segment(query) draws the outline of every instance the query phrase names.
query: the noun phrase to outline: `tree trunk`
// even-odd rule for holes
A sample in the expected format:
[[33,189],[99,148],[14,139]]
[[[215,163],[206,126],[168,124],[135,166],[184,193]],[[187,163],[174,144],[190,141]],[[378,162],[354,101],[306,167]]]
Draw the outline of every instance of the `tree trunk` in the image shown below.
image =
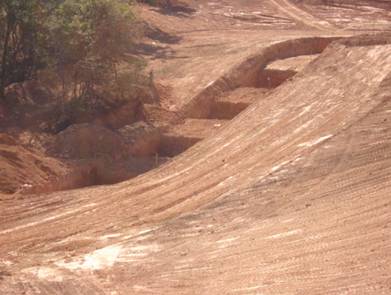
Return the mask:
[[7,62],[8,50],[11,32],[11,27],[12,19],[9,15],[7,18],[6,28],[6,32],[4,41],[2,58],[1,63],[0,84],[0,100],[1,102],[5,102],[5,89],[6,85],[7,67]]

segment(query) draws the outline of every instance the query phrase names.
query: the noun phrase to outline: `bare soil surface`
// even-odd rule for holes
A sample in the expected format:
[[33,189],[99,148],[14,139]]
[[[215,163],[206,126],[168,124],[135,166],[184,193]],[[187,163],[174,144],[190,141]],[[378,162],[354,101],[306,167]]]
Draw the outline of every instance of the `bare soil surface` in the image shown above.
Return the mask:
[[308,64],[318,57],[318,55],[314,54],[316,55],[307,55],[289,58],[285,59],[277,60],[274,62],[270,63],[267,67],[267,69],[277,70],[284,71],[294,71],[299,72],[303,70]]
[[[349,0],[326,6],[323,1],[254,0],[209,2],[188,0],[189,9],[170,12],[149,6],[139,6],[140,13],[154,30],[145,41],[143,54],[148,58],[161,95],[160,105],[142,105],[144,119],[155,127],[92,127],[83,133],[67,131],[78,142],[85,142],[83,154],[92,185],[126,180],[120,183],[47,193],[23,194],[0,194],[0,294],[81,294],[125,295],[130,294],[375,294],[390,294],[391,196],[391,36],[381,32],[388,30],[389,8],[378,1],[362,1],[356,6]],[[10,185],[13,179],[33,180],[44,177],[47,168],[60,175],[67,167],[45,154],[48,149],[43,138],[28,135],[22,136],[9,132],[0,136],[0,183]],[[220,103],[229,103],[233,113],[222,120],[214,115]],[[127,153],[137,141],[149,153],[133,159]],[[157,127],[166,141],[147,140]],[[130,180],[132,168],[150,171]],[[108,155],[93,163],[95,152]],[[116,150],[123,161],[117,161],[114,156]],[[375,31],[378,35],[356,36]],[[48,145],[56,139],[46,138]]]

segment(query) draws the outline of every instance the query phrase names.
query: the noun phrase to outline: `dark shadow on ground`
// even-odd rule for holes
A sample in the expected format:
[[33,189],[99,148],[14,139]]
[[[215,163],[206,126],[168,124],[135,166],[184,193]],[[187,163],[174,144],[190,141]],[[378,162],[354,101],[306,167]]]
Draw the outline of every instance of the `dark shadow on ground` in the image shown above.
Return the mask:
[[191,7],[187,4],[179,1],[170,0],[166,0],[154,9],[156,9],[159,13],[167,15],[171,15],[179,17],[189,17],[196,12],[196,9],[195,9]]
[[138,55],[144,55],[150,57],[152,60],[157,59],[181,59],[188,58],[188,56],[177,56],[175,52],[172,48],[164,46],[156,45],[148,43],[139,43],[134,48],[132,53]]
[[160,41],[158,42],[169,44],[175,44],[179,43],[182,39],[182,37],[168,33],[158,28],[150,26],[147,23],[145,31],[145,36],[153,40]]
[[153,59],[158,59],[156,58],[163,59],[168,59],[173,58],[174,54],[174,52],[171,48],[147,43],[140,43],[135,46],[134,51],[133,53],[139,55],[143,55],[151,57]]

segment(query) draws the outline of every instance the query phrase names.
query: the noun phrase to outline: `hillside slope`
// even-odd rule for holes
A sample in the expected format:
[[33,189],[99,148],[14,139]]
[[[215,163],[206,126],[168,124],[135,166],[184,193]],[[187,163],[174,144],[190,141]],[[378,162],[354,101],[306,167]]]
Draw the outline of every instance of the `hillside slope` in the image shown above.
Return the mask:
[[326,294],[390,294],[389,246],[391,237],[389,216],[391,185],[391,127],[389,117],[390,109],[391,46],[385,37],[380,40],[362,39],[333,43],[301,73],[273,91],[264,99],[257,101],[214,136],[203,141],[164,166],[133,180],[117,185],[34,197],[23,207],[24,199],[4,202],[1,210],[0,251],[3,255],[0,288],[7,294],[72,294]]

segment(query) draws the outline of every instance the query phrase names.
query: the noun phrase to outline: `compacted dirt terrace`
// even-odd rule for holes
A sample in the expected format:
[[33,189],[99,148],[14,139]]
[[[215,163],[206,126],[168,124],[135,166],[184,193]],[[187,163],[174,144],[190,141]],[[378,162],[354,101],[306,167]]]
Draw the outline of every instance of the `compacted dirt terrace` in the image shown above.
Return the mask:
[[[161,103],[169,113],[170,121],[159,140],[132,150],[133,155],[140,158],[148,146],[149,159],[161,166],[137,177],[117,184],[48,193],[0,195],[0,294],[325,294],[391,294],[390,248],[391,242],[390,218],[391,172],[391,38],[387,33],[390,8],[381,1],[368,1],[358,6],[340,0],[343,16],[339,20],[335,11],[341,6],[319,4],[314,1],[225,1],[216,2],[200,1],[187,3],[192,9],[170,13],[146,6],[139,7],[140,13],[148,23],[160,29],[158,36],[145,40],[146,56],[156,79],[164,93]],[[95,164],[88,163],[83,173],[97,175]],[[60,172],[68,167],[51,163],[49,168]],[[5,136],[2,144],[10,149],[13,139]],[[24,162],[13,159],[29,178],[29,172],[23,168]],[[376,23],[371,26],[374,15],[362,10],[376,11]],[[101,171],[111,170],[104,161]]]

